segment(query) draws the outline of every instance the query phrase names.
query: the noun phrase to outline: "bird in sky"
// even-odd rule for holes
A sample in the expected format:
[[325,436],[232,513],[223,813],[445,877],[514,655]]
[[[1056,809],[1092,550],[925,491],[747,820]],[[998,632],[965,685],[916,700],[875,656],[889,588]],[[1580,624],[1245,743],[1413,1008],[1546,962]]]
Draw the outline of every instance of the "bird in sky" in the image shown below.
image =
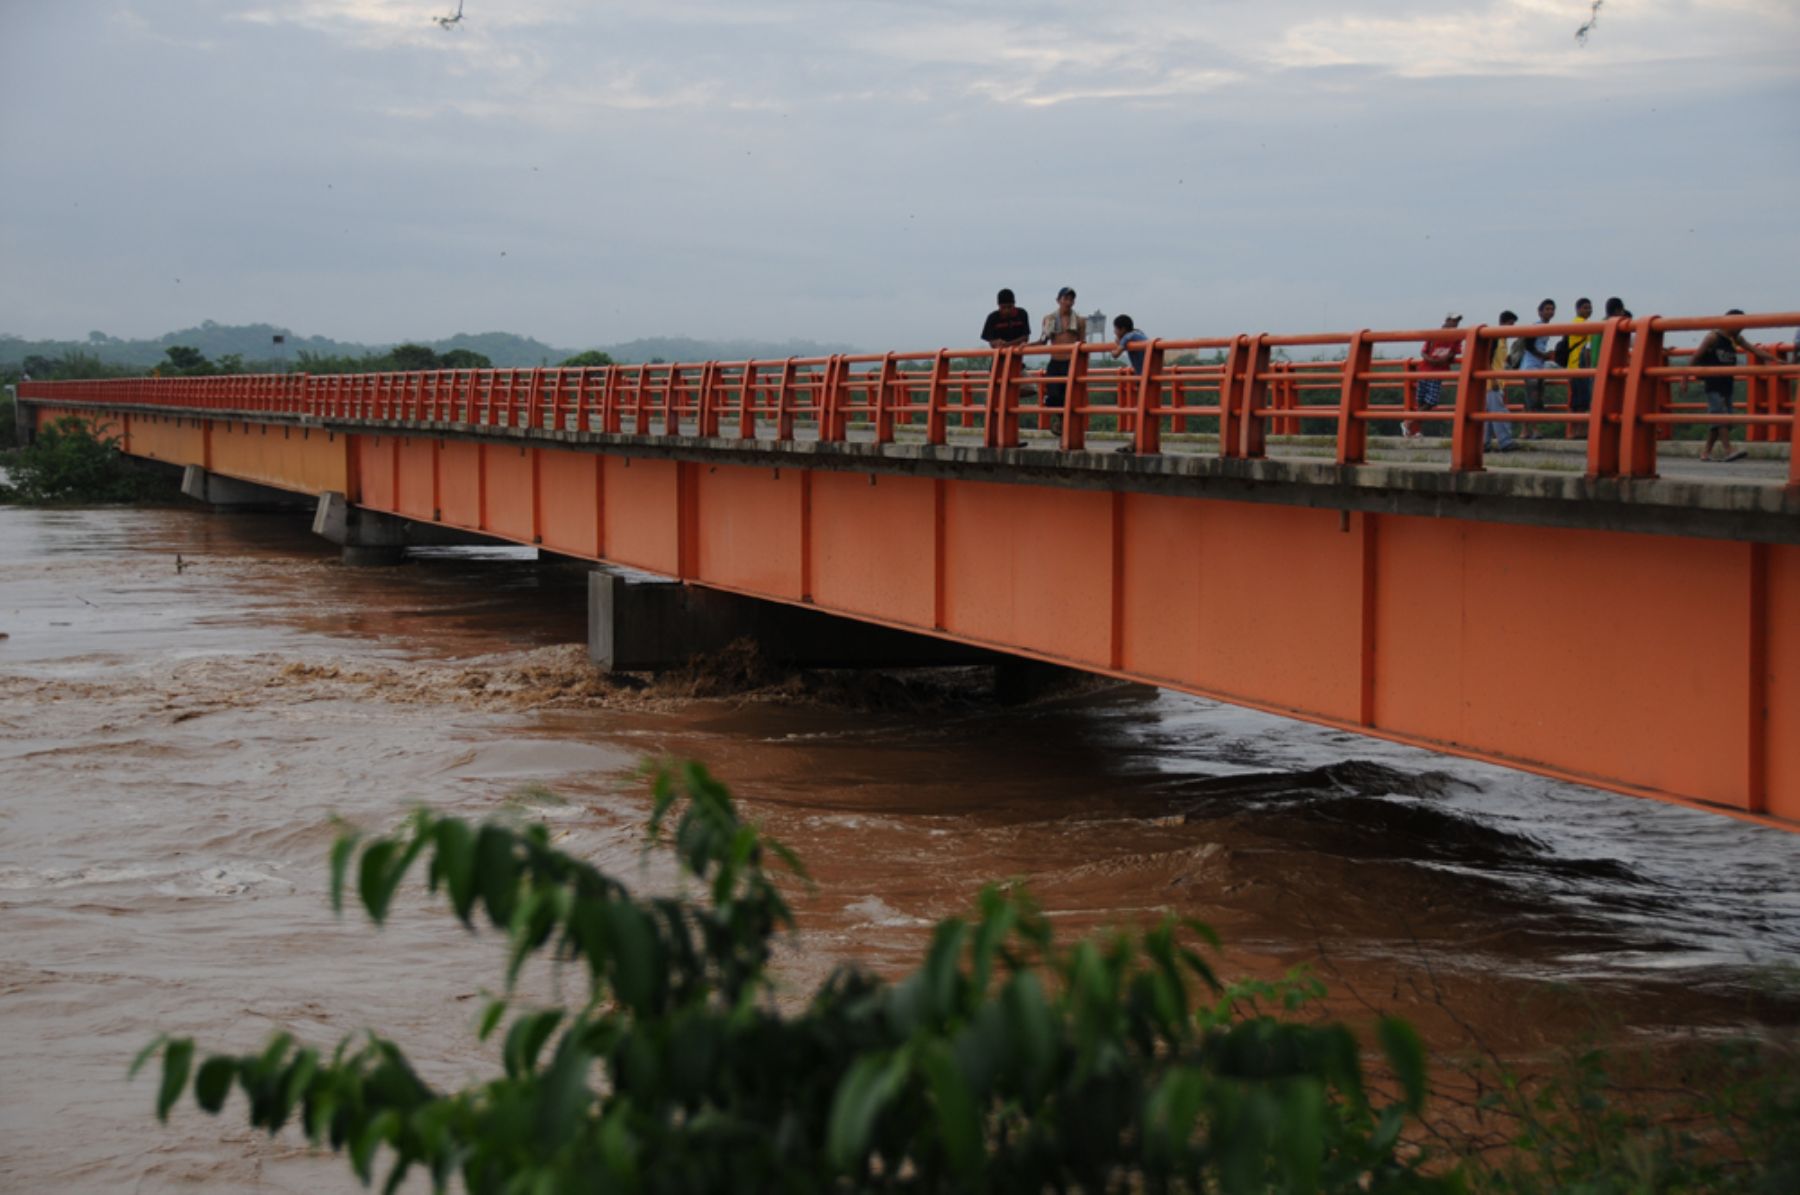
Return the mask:
[[459,0],[457,12],[453,15],[436,17],[432,18],[443,29],[448,31],[463,20],[463,0]]

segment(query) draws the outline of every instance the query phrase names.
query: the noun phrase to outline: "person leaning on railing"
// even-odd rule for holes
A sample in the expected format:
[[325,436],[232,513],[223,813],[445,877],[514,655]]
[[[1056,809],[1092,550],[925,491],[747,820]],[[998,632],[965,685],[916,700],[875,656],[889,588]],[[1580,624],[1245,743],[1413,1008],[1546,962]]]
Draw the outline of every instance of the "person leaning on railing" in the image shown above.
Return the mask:
[[[1774,364],[1779,362],[1774,355],[1748,342],[1739,331],[1720,328],[1708,333],[1694,354],[1691,364],[1700,368],[1728,368],[1738,365],[1736,353],[1740,350]],[[1699,456],[1700,461],[1732,462],[1747,457],[1747,450],[1732,448],[1729,424],[1709,425]],[[1721,415],[1732,415],[1737,378],[1729,374],[1715,374],[1702,378],[1708,412]],[[1745,314],[1739,309],[1731,309],[1726,314],[1731,317]],[[1724,455],[1714,455],[1715,442]]]
[[1009,288],[1003,288],[998,292],[996,309],[987,316],[981,334],[981,339],[991,347],[996,349],[1025,345],[1029,338],[1029,314],[1025,309],[1016,305],[1014,292]]

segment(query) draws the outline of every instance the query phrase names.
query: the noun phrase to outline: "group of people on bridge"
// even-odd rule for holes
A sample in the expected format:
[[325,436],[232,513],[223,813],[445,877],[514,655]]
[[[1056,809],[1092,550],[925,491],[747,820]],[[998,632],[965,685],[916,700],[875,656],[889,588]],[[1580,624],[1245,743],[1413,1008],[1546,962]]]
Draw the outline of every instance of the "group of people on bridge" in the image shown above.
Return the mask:
[[[1075,311],[1076,291],[1067,285],[1059,290],[1055,309],[1043,318],[1034,340],[1029,315],[1010,288],[1001,289],[981,331],[981,339],[995,350],[1034,344],[1054,346],[1084,343],[1088,338],[1088,319]],[[1495,371],[1521,371],[1593,369],[1599,335],[1578,333],[1555,339],[1545,334],[1493,339],[1488,369]],[[1713,329],[1694,352],[1692,365],[1704,368],[1728,368],[1737,364],[1739,351],[1774,364],[1778,358],[1750,342],[1737,330]],[[1114,316],[1112,356],[1128,358],[1133,371],[1142,374],[1147,337],[1130,315]],[[1527,423],[1515,434],[1511,420],[1486,421],[1485,448],[1506,453],[1542,435],[1534,424]],[[1454,367],[1463,350],[1462,337],[1428,339],[1421,353],[1421,363],[1433,373]],[[1722,373],[1703,376],[1702,385],[1710,414],[1732,414],[1737,379]],[[1066,403],[1066,379],[1071,358],[1057,354],[1046,363],[1043,406],[1060,411]],[[1743,459],[1747,452],[1731,445],[1729,424],[1710,425],[1698,459],[1727,462]],[[1591,410],[1593,378],[1567,378],[1567,411],[1583,416]],[[1428,377],[1415,383],[1415,406],[1422,411],[1434,410],[1442,402],[1442,380]],[[1523,410],[1544,412],[1549,379],[1527,378],[1523,385]],[[1490,379],[1483,400],[1489,414],[1510,415],[1504,379]],[[1555,299],[1546,298],[1537,306],[1538,326],[1553,325],[1558,308]],[[1620,297],[1606,299],[1603,319],[1633,317]],[[1590,322],[1594,310],[1591,298],[1577,298],[1573,324]],[[1400,423],[1402,437],[1417,438],[1424,434],[1416,420]],[[1441,325],[1447,331],[1461,327],[1462,313],[1449,312]],[[1520,317],[1512,310],[1503,310],[1496,321],[1501,326],[1517,325]],[[1060,433],[1060,414],[1050,418],[1050,431]],[[1793,358],[1800,361],[1800,331],[1796,332]],[[1578,424],[1569,433],[1579,439],[1586,433]]]
[[[1495,371],[1573,370],[1594,368],[1599,336],[1576,333],[1554,340],[1546,334],[1494,339],[1488,368]],[[1774,364],[1779,359],[1732,329],[1716,328],[1709,332],[1693,354],[1692,365],[1704,368],[1728,368],[1738,364],[1738,351]],[[1536,440],[1541,433],[1529,422],[1515,436],[1511,421],[1499,420],[1486,422],[1486,450],[1504,452],[1518,450],[1520,441]],[[1698,460],[1728,462],[1744,459],[1746,451],[1731,444],[1729,424],[1710,424]],[[1722,373],[1701,378],[1709,414],[1732,414],[1737,379]],[[1426,341],[1420,360],[1431,371],[1452,369],[1463,350],[1463,339],[1447,337]],[[1591,409],[1593,379],[1589,376],[1567,378],[1567,409],[1573,415],[1586,415]],[[1548,379],[1527,378],[1523,385],[1523,406],[1529,412],[1544,412]],[[1416,407],[1427,412],[1439,406],[1442,394],[1441,379],[1421,379],[1416,385]],[[1510,414],[1504,379],[1490,379],[1483,400],[1489,414]],[[1633,318],[1621,297],[1606,299],[1604,319]],[[1558,304],[1547,297],[1537,307],[1538,326],[1554,325]],[[1573,324],[1587,323],[1593,317],[1593,302],[1584,296],[1576,300]],[[1519,321],[1517,313],[1506,309],[1499,314],[1497,324],[1511,327]],[[1459,328],[1464,316],[1451,311],[1441,325],[1446,330]],[[1415,421],[1401,423],[1402,435],[1411,438],[1423,435]],[[1585,437],[1585,429],[1577,423],[1568,433],[1575,438]],[[1800,360],[1800,334],[1796,332],[1795,355]],[[1733,308],[1726,315],[1743,315],[1742,310]]]
[[[1008,287],[997,293],[997,305],[984,322],[980,338],[995,350],[1031,344],[1029,312],[1017,305],[1015,293]],[[1044,317],[1035,343],[1054,346],[1084,343],[1088,338],[1088,320],[1073,309],[1078,293],[1071,287],[1064,286],[1058,292],[1055,310]],[[1114,356],[1127,355],[1134,371],[1143,372],[1144,349],[1131,347],[1148,341],[1147,335],[1136,328],[1132,316],[1121,314],[1113,317]],[[1060,410],[1065,404],[1067,387],[1065,382],[1047,381],[1044,389],[1043,406]],[[1053,356],[1046,366],[1044,375],[1049,379],[1067,378],[1071,364],[1069,356]],[[1055,434],[1061,432],[1061,416],[1051,416],[1050,429]]]

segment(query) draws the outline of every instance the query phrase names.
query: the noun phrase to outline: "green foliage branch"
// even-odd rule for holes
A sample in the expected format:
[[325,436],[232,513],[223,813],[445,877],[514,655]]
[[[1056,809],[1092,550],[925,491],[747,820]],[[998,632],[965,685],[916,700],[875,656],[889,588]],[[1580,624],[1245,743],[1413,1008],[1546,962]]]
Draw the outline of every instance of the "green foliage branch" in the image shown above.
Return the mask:
[[0,502],[34,505],[68,503],[115,503],[134,502],[158,496],[168,488],[162,481],[133,468],[119,450],[119,439],[76,416],[63,416],[39,426],[31,443],[9,454],[4,460],[10,484],[0,484]]
[[[1215,943],[1205,926],[1169,917],[1149,929],[1057,946],[1045,916],[1022,894],[986,889],[973,916],[939,923],[919,969],[895,984],[850,967],[838,970],[794,1012],[781,1011],[768,970],[775,936],[794,922],[770,862],[804,879],[794,857],[740,818],[725,787],[694,763],[655,772],[651,838],[668,844],[697,893],[647,897],[551,845],[543,826],[474,825],[421,810],[394,836],[340,838],[331,856],[333,906],[349,886],[377,925],[388,918],[398,887],[417,865],[466,927],[485,923],[506,935],[508,995],[486,1006],[478,1028],[484,1040],[504,1024],[501,1075],[465,1090],[440,1093],[422,1080],[395,1044],[371,1033],[322,1051],[279,1034],[259,1054],[198,1056],[189,1038],[158,1038],[132,1069],[161,1054],[156,1110],[164,1118],[188,1089],[205,1112],[220,1113],[234,1087],[247,1098],[250,1123],[273,1133],[293,1123],[312,1141],[343,1153],[366,1185],[385,1149],[389,1191],[417,1167],[441,1190],[458,1177],[470,1192],[840,1190],[1426,1191],[1455,1189],[1455,1179],[1427,1177],[1399,1142],[1402,1128],[1424,1102],[1424,1057],[1416,1036],[1400,1021],[1383,1021],[1379,1038],[1405,1095],[1380,1105],[1364,1085],[1358,1044],[1347,1028],[1265,1012],[1256,992],[1222,987],[1200,950]],[[585,970],[588,996],[571,1007],[512,1007],[509,999],[522,968],[537,955]],[[1309,995],[1293,988],[1280,994],[1289,1006]]]

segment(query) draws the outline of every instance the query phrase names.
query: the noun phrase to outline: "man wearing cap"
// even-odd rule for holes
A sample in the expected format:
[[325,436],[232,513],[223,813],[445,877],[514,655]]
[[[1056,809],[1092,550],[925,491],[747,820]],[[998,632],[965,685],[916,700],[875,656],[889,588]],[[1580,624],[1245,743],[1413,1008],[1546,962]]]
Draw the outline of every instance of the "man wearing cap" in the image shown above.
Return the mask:
[[[1074,311],[1076,293],[1073,288],[1065,286],[1058,292],[1056,309],[1043,318],[1039,343],[1053,346],[1083,343],[1086,337],[1086,319]],[[1067,386],[1063,383],[1048,383],[1045,388],[1044,407],[1059,408],[1064,406]],[[1071,355],[1056,355],[1046,365],[1045,375],[1052,378],[1066,377],[1070,370]],[[1051,417],[1049,430],[1058,435],[1061,431],[1061,415]]]
[[[1434,338],[1427,340],[1420,359],[1427,370],[1440,371],[1450,369],[1460,355],[1462,343],[1459,338]],[[1420,411],[1433,411],[1441,401],[1442,386],[1441,379],[1420,379],[1415,390],[1416,405]],[[1401,423],[1402,435],[1408,438],[1415,438],[1423,434],[1417,424],[1409,420]],[[1451,312],[1447,314],[1442,325],[1443,329],[1456,329],[1463,318],[1460,313]]]

